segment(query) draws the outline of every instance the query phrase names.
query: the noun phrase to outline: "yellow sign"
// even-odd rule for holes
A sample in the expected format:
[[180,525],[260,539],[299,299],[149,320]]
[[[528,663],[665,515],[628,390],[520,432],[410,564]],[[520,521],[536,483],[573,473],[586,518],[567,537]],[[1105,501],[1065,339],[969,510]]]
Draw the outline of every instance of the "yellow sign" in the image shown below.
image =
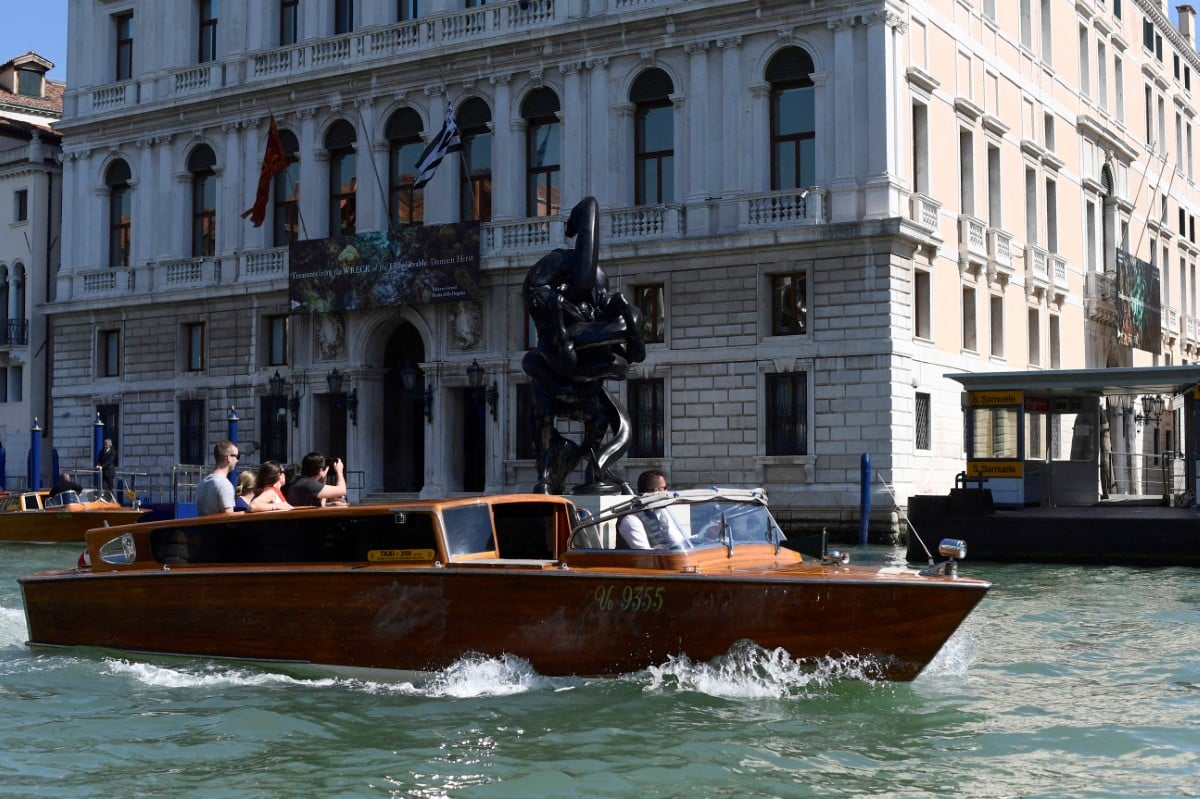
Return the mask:
[[1023,463],[1019,461],[968,461],[966,470],[968,477],[975,478],[981,477],[986,478],[1023,478]]
[[435,551],[431,549],[384,549],[380,550],[369,550],[368,555],[368,561],[375,562],[418,561],[432,561],[435,557]]
[[1023,405],[1023,390],[1009,390],[1007,391],[977,391],[969,392],[969,405],[974,407]]

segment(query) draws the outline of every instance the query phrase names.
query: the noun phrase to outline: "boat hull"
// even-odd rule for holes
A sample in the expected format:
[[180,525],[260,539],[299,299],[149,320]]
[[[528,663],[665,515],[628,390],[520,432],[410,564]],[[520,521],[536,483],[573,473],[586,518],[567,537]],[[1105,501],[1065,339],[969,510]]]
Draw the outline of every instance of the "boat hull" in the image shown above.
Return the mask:
[[53,572],[21,578],[31,645],[102,647],[133,651],[418,671],[442,668],[467,654],[520,656],[544,675],[608,675],[640,670],[682,654],[701,662],[726,653],[734,643],[747,638],[768,649],[781,648],[797,659],[847,656],[869,658],[868,675],[904,681],[917,676],[988,590],[986,582],[850,576],[834,567],[802,566],[773,575],[640,574],[566,569],[453,568],[417,569],[312,565],[226,568],[190,567],[149,572]]
[[51,543],[84,542],[86,530],[102,527],[124,525],[136,522],[145,514],[143,510],[129,508],[88,510],[42,510],[0,513],[0,542]]

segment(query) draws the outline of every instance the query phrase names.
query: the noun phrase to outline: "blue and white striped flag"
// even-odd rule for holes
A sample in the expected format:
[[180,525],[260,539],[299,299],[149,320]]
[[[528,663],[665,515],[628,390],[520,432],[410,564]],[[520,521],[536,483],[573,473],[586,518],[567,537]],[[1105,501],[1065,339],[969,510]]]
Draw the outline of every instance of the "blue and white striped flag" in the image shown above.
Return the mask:
[[414,190],[422,188],[431,180],[446,154],[450,152],[461,152],[462,144],[454,118],[452,108],[447,108],[444,124],[441,130],[425,149],[415,164],[415,169],[419,172],[418,177],[413,186]]

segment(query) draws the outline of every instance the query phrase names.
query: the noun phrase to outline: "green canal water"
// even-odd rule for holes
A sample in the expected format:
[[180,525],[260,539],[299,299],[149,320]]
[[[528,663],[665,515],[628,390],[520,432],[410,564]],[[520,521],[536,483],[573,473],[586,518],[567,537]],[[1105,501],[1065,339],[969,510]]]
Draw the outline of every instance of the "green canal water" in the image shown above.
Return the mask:
[[[1056,567],[963,563],[962,573],[991,580],[995,587],[924,674],[911,684],[863,680],[851,663],[800,667],[777,653],[738,649],[713,664],[678,661],[616,679],[549,679],[517,660],[464,660],[442,673],[391,679],[179,658],[133,658],[98,652],[34,652],[25,647],[26,627],[16,575],[73,564],[79,546],[3,546],[0,567],[0,797],[710,797],[1200,797],[1200,570]],[[875,546],[851,552],[856,561],[894,561],[901,552]]]

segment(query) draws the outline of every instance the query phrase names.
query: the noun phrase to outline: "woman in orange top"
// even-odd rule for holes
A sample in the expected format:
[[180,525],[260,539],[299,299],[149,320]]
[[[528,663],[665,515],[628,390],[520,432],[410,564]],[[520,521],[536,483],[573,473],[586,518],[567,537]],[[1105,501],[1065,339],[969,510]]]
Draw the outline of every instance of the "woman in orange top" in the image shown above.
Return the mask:
[[286,476],[281,465],[273,461],[267,461],[260,466],[256,478],[255,496],[250,505],[250,511],[290,510],[294,507],[286,501],[281,487],[285,484]]

